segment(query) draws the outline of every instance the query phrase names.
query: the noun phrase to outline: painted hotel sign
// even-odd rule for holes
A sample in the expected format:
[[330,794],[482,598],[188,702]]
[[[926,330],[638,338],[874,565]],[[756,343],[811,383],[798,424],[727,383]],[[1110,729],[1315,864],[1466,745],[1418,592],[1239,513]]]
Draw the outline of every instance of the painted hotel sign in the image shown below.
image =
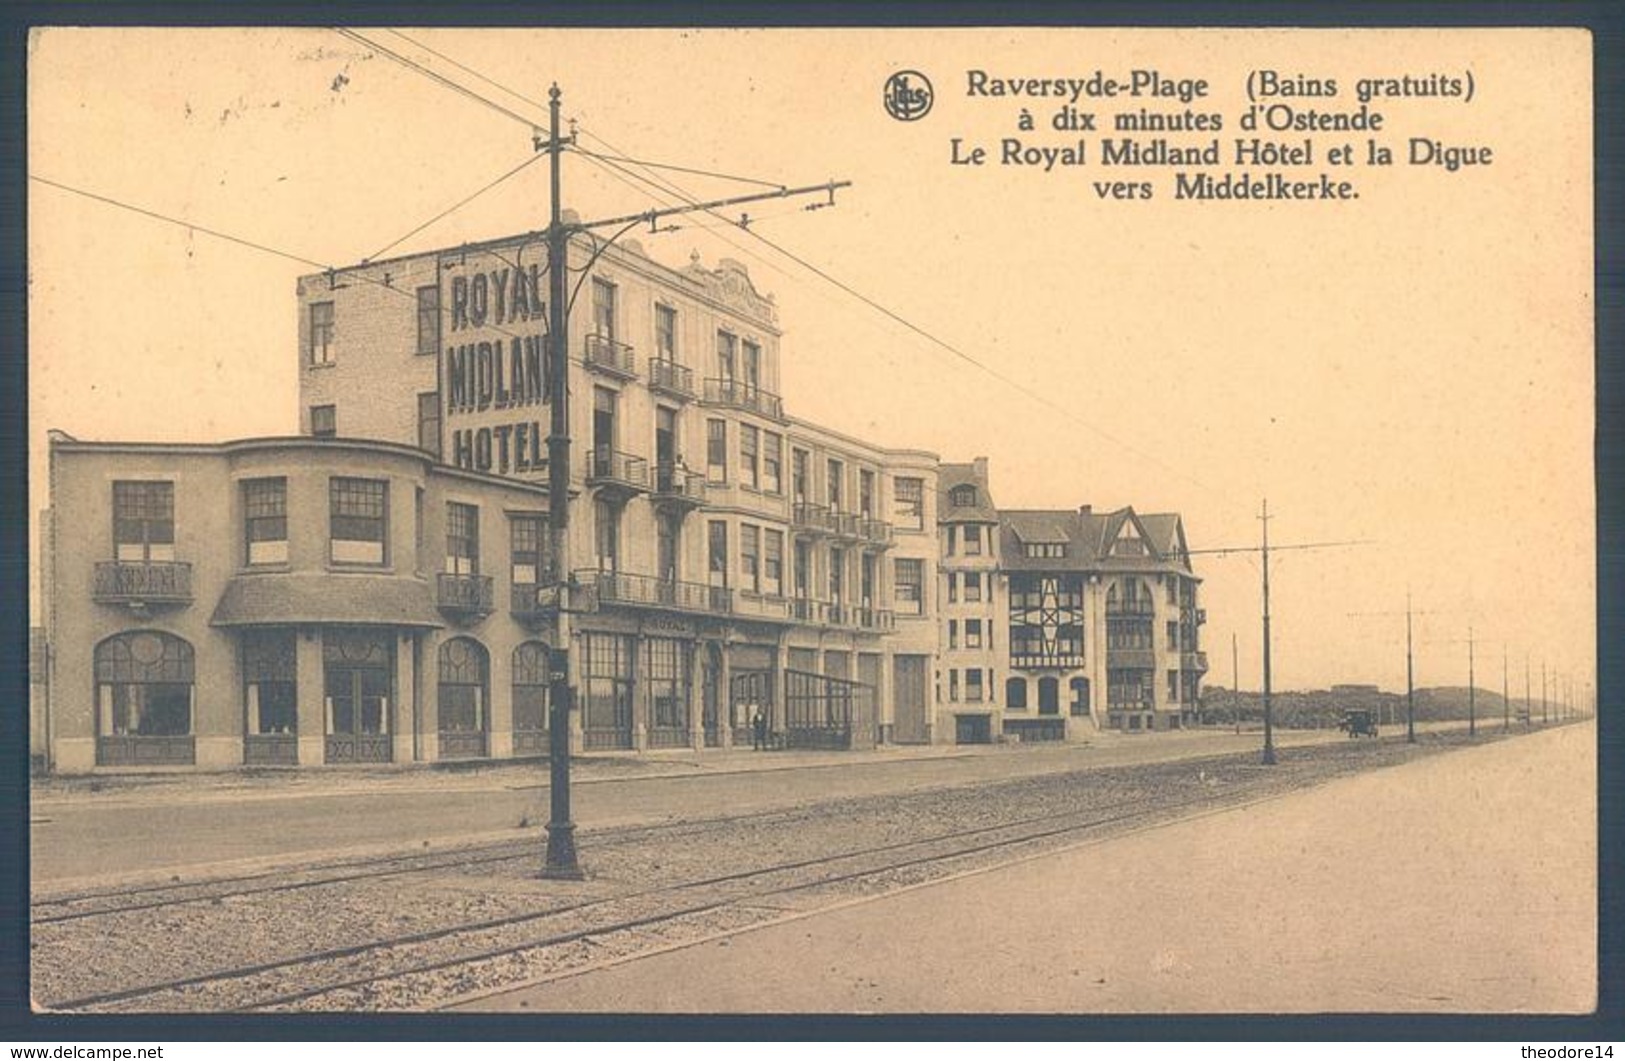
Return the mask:
[[467,268],[450,276],[448,342],[444,351],[442,392],[449,435],[451,462],[460,467],[499,474],[541,473],[545,466],[542,419],[523,414],[547,402],[545,307],[541,296],[539,263],[521,267],[492,256],[478,262],[470,257]]

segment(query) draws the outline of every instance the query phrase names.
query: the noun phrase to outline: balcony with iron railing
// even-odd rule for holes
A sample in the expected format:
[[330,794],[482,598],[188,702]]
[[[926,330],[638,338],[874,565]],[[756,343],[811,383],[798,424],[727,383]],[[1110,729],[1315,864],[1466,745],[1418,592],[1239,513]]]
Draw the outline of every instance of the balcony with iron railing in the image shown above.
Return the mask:
[[662,358],[655,357],[648,360],[649,388],[681,399],[692,399],[696,397],[693,372],[690,368]]
[[722,405],[759,414],[775,420],[783,420],[782,399],[778,395],[762,389],[757,385],[733,378],[707,378],[705,382],[705,401],[712,404]]
[[796,502],[792,508],[792,527],[796,532],[820,535],[833,533],[834,523],[831,512],[824,506],[805,502]]
[[598,606],[621,605],[638,606],[696,613],[728,614],[734,611],[732,593],[727,588],[644,575],[583,569],[575,574],[580,583],[595,586]]
[[1205,672],[1209,669],[1206,651],[1193,651],[1181,653],[1181,669],[1188,671]]
[[859,521],[862,538],[870,545],[882,548],[888,548],[894,544],[893,526],[888,522],[871,518],[863,518]]
[[883,632],[895,630],[895,615],[891,610],[868,607],[860,607],[855,609],[856,625],[865,630]]
[[863,537],[861,521],[857,514],[838,511],[830,511],[829,518],[831,529],[836,537],[849,540],[858,540]]
[[437,578],[437,607],[449,614],[468,617],[482,617],[491,613],[494,609],[493,577],[487,575],[440,573]]
[[827,602],[804,597],[791,597],[790,602],[790,612],[791,618],[799,622],[822,625],[826,620],[828,606]]
[[588,451],[587,483],[589,487],[605,488],[628,495],[646,492],[650,489],[649,462],[642,457],[600,446]]
[[190,605],[193,601],[192,566],[189,562],[165,561],[110,561],[97,563],[94,568],[93,598],[97,603],[129,605],[133,607]]
[[688,509],[703,505],[707,497],[706,483],[704,474],[688,468],[679,461],[669,462],[656,462],[653,495],[655,501]]
[[583,360],[587,367],[610,375],[625,379],[636,378],[635,361],[632,346],[608,336],[593,334],[586,337]]
[[1195,610],[1196,614],[1196,618],[1195,620],[1198,625],[1204,625],[1207,621],[1207,610],[1204,608],[1198,608]]

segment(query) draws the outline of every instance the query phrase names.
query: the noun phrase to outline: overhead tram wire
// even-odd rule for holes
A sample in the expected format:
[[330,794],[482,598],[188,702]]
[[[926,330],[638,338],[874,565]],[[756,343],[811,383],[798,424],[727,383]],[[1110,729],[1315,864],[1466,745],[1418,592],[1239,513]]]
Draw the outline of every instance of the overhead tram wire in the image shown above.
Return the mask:
[[[390,281],[370,276],[358,270],[365,267],[379,267],[366,262],[359,266],[337,267],[321,261],[276,248],[113,198],[30,173],[28,179],[89,199],[159,221],[311,267],[321,271],[332,283],[340,275],[374,285],[395,293],[416,303],[416,293],[396,286]],[[499,333],[510,338],[521,339],[525,338],[500,326],[492,328]]]
[[450,207],[442,211],[363,259],[363,263],[374,261],[390,250],[433,225],[506,181],[546,155],[533,154],[517,165]]
[[[1130,453],[1220,497],[1226,496],[1217,489],[1079,417],[1070,409],[934,335],[808,261],[745,225],[733,225],[788,259],[901,326],[963,361],[1011,387],[1023,395],[1059,413],[1067,419]],[[698,202],[693,195],[664,180],[661,184],[690,203]],[[617,151],[621,149],[586,129],[578,127],[578,131]],[[597,159],[611,165],[604,156],[577,147],[576,152],[584,157]],[[730,219],[708,208],[706,212],[726,223]],[[657,184],[653,179],[628,174],[651,185]]]
[[449,89],[497,112],[523,125],[537,135],[540,129],[540,123],[525,117],[516,112],[404,55],[374,41],[355,31],[341,27],[331,27],[334,32],[374,50],[411,70]]
[[[755,239],[903,327],[1091,432],[1130,453],[1218,496],[1226,495],[1202,481],[1075,415],[1073,411],[941,339],[745,225],[737,225]],[[340,29],[343,34],[377,49],[441,84],[492,107],[537,131],[540,126],[491,100],[367,39],[358,33]],[[532,106],[541,107],[539,103],[397,32],[400,37]],[[627,172],[629,176],[665,190],[691,205],[698,205],[698,198],[671,181],[658,181]],[[573,128],[615,152],[632,164],[652,168],[649,164],[630,158],[623,149],[572,121]],[[617,162],[578,146],[574,149],[584,157],[596,157],[605,165],[616,166]],[[723,222],[729,220],[711,207],[704,210]],[[718,238],[746,253],[740,246],[718,233]]]
[[[866,305],[928,341],[1124,450],[1222,498],[1227,495],[1184,471],[1076,416],[1073,411],[958,349],[757,232],[746,225],[734,225],[761,242]],[[373,47],[428,77],[526,124],[535,134],[539,125],[471,90],[385,48],[352,31],[338,29],[340,33]],[[395,30],[391,33],[539,110],[542,104]],[[674,195],[691,205],[698,205],[699,199],[673,182],[639,176],[622,169],[629,176]],[[571,119],[572,128],[615,152],[631,164],[652,168],[651,164],[630,158],[624,150]],[[610,158],[577,146],[573,149],[587,159],[596,157],[603,165],[620,167]],[[759,261],[766,261],[718,232],[716,237]],[[710,208],[704,209],[719,220],[731,223],[729,219]]]

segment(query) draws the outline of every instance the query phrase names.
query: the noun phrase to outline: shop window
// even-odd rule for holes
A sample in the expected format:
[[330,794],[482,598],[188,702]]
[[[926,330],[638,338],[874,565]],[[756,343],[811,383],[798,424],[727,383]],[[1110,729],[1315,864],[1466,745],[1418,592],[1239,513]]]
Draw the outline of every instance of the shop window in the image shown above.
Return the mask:
[[245,688],[246,732],[251,735],[293,735],[297,733],[296,634],[291,630],[248,630],[243,636],[243,668]]

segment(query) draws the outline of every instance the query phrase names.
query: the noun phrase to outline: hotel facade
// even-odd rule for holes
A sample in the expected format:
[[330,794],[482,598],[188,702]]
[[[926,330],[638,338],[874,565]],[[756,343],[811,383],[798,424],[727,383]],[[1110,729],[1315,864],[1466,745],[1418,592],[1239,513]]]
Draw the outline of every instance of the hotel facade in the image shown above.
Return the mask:
[[[549,550],[547,436],[550,415],[543,242],[534,234],[310,275],[298,281],[300,435],[205,444],[93,442],[51,433],[50,506],[42,523],[43,679],[30,735],[35,758],[52,771],[428,762],[546,755],[548,672],[563,651],[578,686],[570,746],[583,752],[724,748],[751,741],[751,719],[760,711],[779,747],[860,748],[881,744],[1081,739],[1103,728],[1169,728],[1197,694],[1195,587],[1177,518],[1000,512],[988,492],[986,462],[943,464],[930,452],[880,447],[792,416],[782,398],[778,312],[737,262],[667,268],[633,243],[571,243],[569,540],[563,565]],[[1189,659],[1114,622],[1156,585],[1175,586],[1153,615],[1177,618]],[[570,644],[556,644],[558,606],[573,611]]]

